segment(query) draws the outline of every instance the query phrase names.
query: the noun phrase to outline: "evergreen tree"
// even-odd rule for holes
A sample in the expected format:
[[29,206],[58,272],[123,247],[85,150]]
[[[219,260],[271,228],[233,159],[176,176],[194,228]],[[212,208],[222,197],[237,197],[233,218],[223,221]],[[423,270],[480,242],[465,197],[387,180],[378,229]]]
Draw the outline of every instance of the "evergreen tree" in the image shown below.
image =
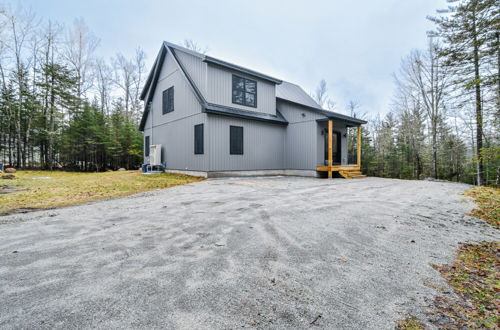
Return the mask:
[[[483,95],[485,83],[492,80],[487,68],[492,56],[498,57],[498,40],[497,35],[499,30],[498,9],[498,0],[448,0],[457,6],[451,6],[446,10],[441,11],[445,16],[429,18],[438,25],[435,34],[442,38],[444,42],[439,55],[445,59],[445,64],[453,70],[455,86],[460,89],[460,93],[474,91],[474,98],[476,129],[477,181],[478,185],[484,184],[484,177],[483,160],[481,156],[481,151],[483,147]],[[498,77],[493,80],[498,81]]]

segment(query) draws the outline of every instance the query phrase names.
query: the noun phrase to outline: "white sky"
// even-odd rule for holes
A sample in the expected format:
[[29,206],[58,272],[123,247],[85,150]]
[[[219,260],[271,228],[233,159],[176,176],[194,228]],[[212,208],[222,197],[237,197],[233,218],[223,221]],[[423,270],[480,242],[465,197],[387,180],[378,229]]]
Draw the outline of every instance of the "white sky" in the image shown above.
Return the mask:
[[354,100],[361,104],[361,110],[373,115],[386,113],[390,106],[393,89],[393,73],[397,72],[401,58],[406,55],[414,48],[424,48],[426,43],[426,32],[434,27],[425,17],[435,15],[436,9],[446,7],[446,0],[334,0],[326,1],[288,0],[284,1],[262,0],[229,1],[215,0],[135,0],[13,0],[4,2],[14,7],[18,4],[31,9],[44,19],[51,19],[70,26],[76,17],[83,17],[89,27],[101,40],[97,55],[108,59],[119,51],[130,57],[138,46],[142,47],[148,55],[147,64],[149,70],[163,40],[180,43],[185,39],[192,39],[202,46],[209,46],[209,55],[253,69],[300,85],[308,92],[312,92],[322,78],[328,82],[328,94],[337,104],[337,111],[343,112],[349,100]]

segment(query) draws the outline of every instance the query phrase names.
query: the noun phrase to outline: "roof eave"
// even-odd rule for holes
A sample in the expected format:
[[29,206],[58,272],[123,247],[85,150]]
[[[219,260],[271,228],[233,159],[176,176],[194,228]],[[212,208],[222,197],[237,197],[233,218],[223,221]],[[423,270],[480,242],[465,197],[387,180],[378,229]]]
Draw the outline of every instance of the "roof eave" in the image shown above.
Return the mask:
[[244,110],[215,104],[208,103],[204,108],[204,112],[211,114],[214,114],[239,118],[251,120],[256,121],[260,121],[265,122],[282,125],[288,125],[288,121],[277,111],[277,115],[276,116]]
[[336,115],[332,116],[326,116],[325,114],[326,118],[317,119],[316,121],[319,122],[325,122],[329,120],[340,120],[346,123],[350,124],[354,126],[359,126],[365,124],[367,124],[367,121],[357,119],[352,117],[348,117],[346,118],[341,115],[340,116]]
[[366,124],[368,122],[363,120],[352,117],[329,111],[319,108],[314,107],[300,103],[295,102],[290,100],[278,97],[276,97],[277,99],[290,103],[300,106],[304,107],[313,111],[318,112],[325,116],[325,118],[319,119],[316,121],[324,121],[330,119],[338,119],[358,125]]

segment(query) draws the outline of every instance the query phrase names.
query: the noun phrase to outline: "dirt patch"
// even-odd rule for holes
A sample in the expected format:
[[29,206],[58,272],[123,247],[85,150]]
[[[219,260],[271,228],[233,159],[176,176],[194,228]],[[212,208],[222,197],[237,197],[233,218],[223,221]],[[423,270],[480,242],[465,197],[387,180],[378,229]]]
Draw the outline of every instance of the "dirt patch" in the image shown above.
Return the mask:
[[22,190],[20,189],[16,186],[0,186],[0,195],[5,194],[16,192]]
[[452,265],[442,266],[434,266],[454,289],[456,296],[452,297],[437,296],[432,303],[438,310],[431,313],[431,320],[437,327],[452,328],[496,328],[500,323],[500,295],[498,286],[500,282],[500,242],[483,242],[479,244],[463,244],[458,251],[456,260]]

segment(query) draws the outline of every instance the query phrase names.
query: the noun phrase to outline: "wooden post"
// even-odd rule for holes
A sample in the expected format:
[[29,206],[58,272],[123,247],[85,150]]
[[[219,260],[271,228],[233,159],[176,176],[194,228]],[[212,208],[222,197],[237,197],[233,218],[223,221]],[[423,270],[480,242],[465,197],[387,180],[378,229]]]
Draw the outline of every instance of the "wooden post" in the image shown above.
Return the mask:
[[332,169],[333,161],[332,163],[333,153],[333,148],[332,144],[333,144],[332,138],[333,130],[333,122],[332,120],[328,120],[328,168],[329,166],[328,173],[328,178],[332,178]]
[[357,166],[360,167],[361,167],[361,126],[358,126],[357,131]]

